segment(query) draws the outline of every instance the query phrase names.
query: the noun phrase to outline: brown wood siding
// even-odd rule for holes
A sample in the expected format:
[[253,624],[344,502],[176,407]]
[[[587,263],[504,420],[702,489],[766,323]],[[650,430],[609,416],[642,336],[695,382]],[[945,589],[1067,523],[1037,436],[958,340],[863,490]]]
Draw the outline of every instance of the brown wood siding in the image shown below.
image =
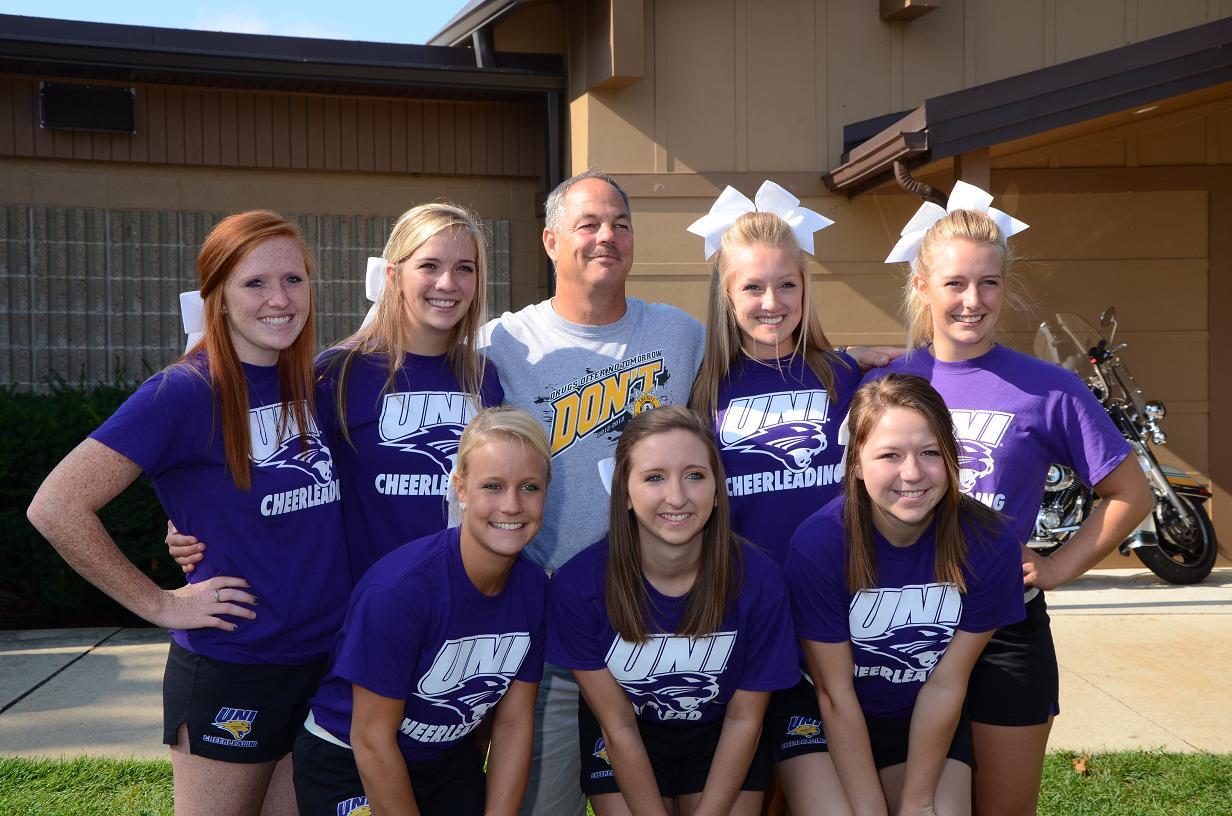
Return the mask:
[[253,168],[288,168],[356,172],[504,176],[535,176],[544,173],[542,108],[539,103],[464,102],[322,96],[138,85],[135,135],[42,129],[38,123],[38,79],[20,76],[0,77],[0,156]]

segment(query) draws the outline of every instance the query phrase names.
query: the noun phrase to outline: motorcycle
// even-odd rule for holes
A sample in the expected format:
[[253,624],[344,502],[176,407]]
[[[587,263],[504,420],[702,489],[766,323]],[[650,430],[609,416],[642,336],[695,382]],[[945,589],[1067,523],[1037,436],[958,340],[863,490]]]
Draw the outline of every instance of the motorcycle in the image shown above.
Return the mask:
[[[1166,444],[1166,436],[1158,423],[1167,415],[1163,402],[1145,400],[1120,353],[1128,344],[1114,344],[1117,322],[1115,307],[1109,307],[1100,316],[1100,328],[1110,330],[1107,338],[1076,313],[1057,313],[1055,327],[1042,322],[1035,338],[1035,356],[1067,368],[1081,376],[1131,446],[1155,497],[1154,510],[1120,546],[1122,556],[1132,552],[1155,574],[1171,584],[1192,584],[1204,580],[1212,569],[1217,553],[1216,533],[1203,505],[1212,497],[1209,487],[1183,472],[1160,464],[1149,446]],[[1044,494],[1029,547],[1047,556],[1072,536],[1089,515],[1098,498],[1091,486],[1082,483],[1068,466],[1052,465],[1047,474]]]

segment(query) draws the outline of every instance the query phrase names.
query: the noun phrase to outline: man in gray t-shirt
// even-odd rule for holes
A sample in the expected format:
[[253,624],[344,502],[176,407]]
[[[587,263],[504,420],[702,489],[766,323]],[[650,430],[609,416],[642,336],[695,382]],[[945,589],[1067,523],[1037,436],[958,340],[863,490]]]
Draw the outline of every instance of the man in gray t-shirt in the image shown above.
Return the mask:
[[[562,183],[547,199],[543,243],[556,268],[556,296],[489,322],[483,329],[484,352],[498,369],[507,402],[541,419],[553,452],[552,475],[542,529],[526,551],[531,559],[551,572],[607,533],[609,499],[600,474],[600,463],[613,456],[616,442],[627,420],[640,411],[665,404],[685,405],[704,350],[704,330],[700,323],[677,308],[626,296],[625,285],[633,261],[634,239],[628,198],[612,178],[598,171],[587,171]],[[523,813],[538,816],[581,816],[586,801],[579,788],[580,763],[577,730],[577,687],[567,670],[547,665],[537,704],[534,758]]]

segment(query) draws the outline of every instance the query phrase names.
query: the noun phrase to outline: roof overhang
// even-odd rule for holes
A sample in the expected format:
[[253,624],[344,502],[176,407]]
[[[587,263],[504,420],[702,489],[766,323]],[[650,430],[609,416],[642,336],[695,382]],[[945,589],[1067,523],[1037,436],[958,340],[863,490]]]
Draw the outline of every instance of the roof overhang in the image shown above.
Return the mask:
[[428,44],[438,46],[457,46],[463,43],[469,43],[473,33],[494,23],[517,6],[524,4],[530,0],[471,0],[438,32],[427,40]]
[[924,104],[847,153],[843,162],[823,177],[829,189],[853,196],[893,180],[896,161],[909,169],[963,154],[1232,81],[1232,17],[1215,22],[926,100]]
[[495,67],[477,67],[472,49],[197,31],[81,22],[0,14],[0,71],[48,76],[132,82],[243,87],[278,91],[464,98],[507,98],[561,92],[565,87],[565,69],[560,55],[498,54]]

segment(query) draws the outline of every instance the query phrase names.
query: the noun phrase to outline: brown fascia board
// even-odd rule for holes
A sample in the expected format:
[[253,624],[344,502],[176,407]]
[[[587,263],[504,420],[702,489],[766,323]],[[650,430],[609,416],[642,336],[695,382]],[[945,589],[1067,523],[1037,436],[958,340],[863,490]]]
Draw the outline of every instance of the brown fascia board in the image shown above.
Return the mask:
[[1232,17],[1219,21],[927,100],[925,106],[931,160],[946,158],[1198,90],[1232,81]]
[[86,76],[123,81],[152,81],[176,84],[281,85],[300,90],[337,91],[347,89],[376,94],[418,89],[521,95],[564,90],[564,66],[558,55],[500,55],[497,68],[476,68],[470,49],[181,30],[0,15],[0,70],[61,76]]
[[894,161],[911,162],[928,152],[928,124],[925,108],[920,107],[850,151],[848,161],[823,176],[823,180],[832,191],[863,189],[871,182],[873,187],[885,180],[882,176],[887,172],[892,174]]
[[439,31],[427,40],[427,44],[439,46],[457,46],[469,43],[472,33],[494,22],[516,6],[527,0],[473,0],[465,6]]
[[[890,180],[896,158],[913,167],[1208,87],[1232,81],[1232,17],[1204,25],[930,99],[923,106],[853,151],[849,160],[826,175],[828,186],[854,195]],[[896,156],[892,145],[875,144],[908,132],[916,134],[920,149],[911,154],[902,143]]]

